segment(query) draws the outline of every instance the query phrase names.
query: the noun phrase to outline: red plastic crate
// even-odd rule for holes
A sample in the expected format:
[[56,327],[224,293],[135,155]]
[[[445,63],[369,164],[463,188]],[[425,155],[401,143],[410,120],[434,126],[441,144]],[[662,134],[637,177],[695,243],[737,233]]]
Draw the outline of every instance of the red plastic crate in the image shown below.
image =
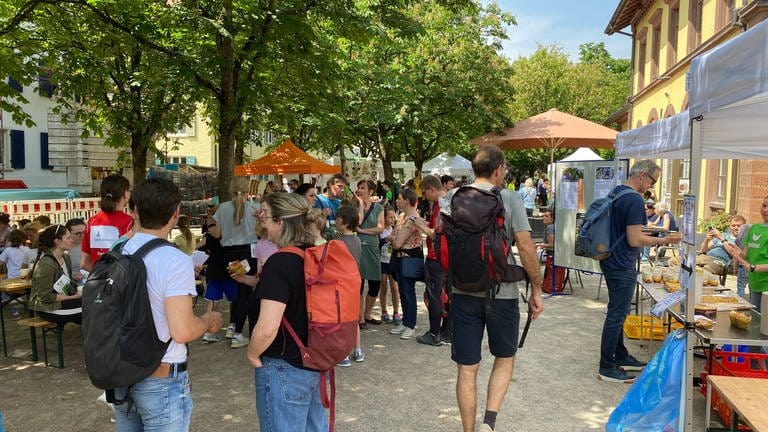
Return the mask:
[[[711,374],[716,375],[731,376],[753,378],[768,379],[768,354],[715,350],[712,355]],[[730,428],[732,412],[731,408],[720,398],[719,392],[713,389],[711,397],[711,408],[717,412],[726,428]],[[707,365],[701,375],[701,384],[700,391],[705,396],[708,384],[707,379],[707,370],[711,369],[709,364],[710,354],[709,350],[706,350]],[[745,424],[739,424],[739,430],[746,431],[750,430]]]

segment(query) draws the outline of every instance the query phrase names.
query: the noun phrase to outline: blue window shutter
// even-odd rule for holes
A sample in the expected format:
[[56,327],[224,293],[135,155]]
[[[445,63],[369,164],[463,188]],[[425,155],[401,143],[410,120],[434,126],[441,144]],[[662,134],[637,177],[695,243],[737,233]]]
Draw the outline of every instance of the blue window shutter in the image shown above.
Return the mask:
[[23,91],[23,87],[16,79],[11,76],[9,76],[8,81],[9,86],[14,89],[20,93]]
[[15,169],[25,169],[25,155],[24,130],[10,130],[11,152],[11,167]]
[[40,143],[41,165],[41,169],[46,170],[50,170],[54,168],[50,163],[49,156],[48,133],[40,133]]

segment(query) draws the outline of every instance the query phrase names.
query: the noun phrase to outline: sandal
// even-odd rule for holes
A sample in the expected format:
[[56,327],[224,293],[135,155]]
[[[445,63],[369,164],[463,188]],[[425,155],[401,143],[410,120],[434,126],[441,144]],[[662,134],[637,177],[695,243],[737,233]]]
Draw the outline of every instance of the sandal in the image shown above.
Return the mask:
[[384,323],[391,323],[392,321],[392,319],[389,314],[385,312],[386,313],[382,313],[381,317],[381,321]]

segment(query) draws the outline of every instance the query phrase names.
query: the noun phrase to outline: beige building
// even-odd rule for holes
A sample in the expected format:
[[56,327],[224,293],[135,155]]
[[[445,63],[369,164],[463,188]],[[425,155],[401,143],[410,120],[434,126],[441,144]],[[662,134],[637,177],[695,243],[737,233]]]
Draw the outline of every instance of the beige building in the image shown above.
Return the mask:
[[[686,76],[693,58],[721,44],[768,17],[768,1],[762,0],[620,0],[606,29],[607,34],[631,38],[632,48],[632,71],[631,94],[627,104],[609,118],[608,122],[619,125],[622,130],[640,127],[688,109],[688,99],[685,88]],[[702,162],[702,186],[693,192],[701,196],[699,214],[705,218],[718,211],[737,212],[744,215],[750,222],[761,220],[759,213],[762,198],[768,194],[768,161],[707,160]],[[682,197],[691,187],[689,180],[690,166],[688,160],[662,160],[663,173],[656,190],[658,198],[670,203],[672,211],[679,216],[682,212]]]

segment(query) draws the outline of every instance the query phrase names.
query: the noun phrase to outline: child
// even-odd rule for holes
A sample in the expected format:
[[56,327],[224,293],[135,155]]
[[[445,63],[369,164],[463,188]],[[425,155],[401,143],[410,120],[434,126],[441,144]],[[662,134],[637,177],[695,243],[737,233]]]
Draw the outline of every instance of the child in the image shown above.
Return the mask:
[[6,247],[0,254],[0,262],[6,266],[7,272],[7,278],[17,278],[21,276],[20,271],[25,261],[25,257],[28,249],[23,244],[27,239],[25,233],[21,230],[16,229],[11,232],[8,238],[9,247]]
[[[19,278],[21,275],[21,270],[22,266],[25,262],[25,258],[28,248],[22,244],[28,239],[24,231],[16,229],[11,232],[8,237],[7,247],[0,254],[0,262],[6,266],[7,278]],[[16,310],[12,308],[10,310],[11,320],[19,319],[22,315]],[[3,292],[3,302],[7,301],[6,294]]]
[[[398,313],[400,302],[398,287],[389,264],[392,252],[392,248],[391,241],[397,216],[394,208],[389,207],[386,209],[385,218],[386,228],[380,235],[381,259],[381,269],[382,277],[381,290],[379,298],[381,309],[382,322],[398,325],[402,323],[401,315]],[[392,299],[393,315],[391,318],[387,311],[387,294],[388,288],[392,294]]]
[[[344,242],[359,267],[361,258],[361,251],[362,247],[360,239],[355,235],[354,231],[357,227],[359,223],[359,212],[354,206],[346,205],[341,205],[338,211],[335,222],[337,230],[342,234],[340,240]],[[352,359],[357,362],[362,362],[365,358],[361,345],[360,333],[358,328],[355,348],[352,355]],[[349,356],[338,365],[342,367],[347,367],[351,366],[351,361]],[[361,312],[363,299],[361,295]]]

